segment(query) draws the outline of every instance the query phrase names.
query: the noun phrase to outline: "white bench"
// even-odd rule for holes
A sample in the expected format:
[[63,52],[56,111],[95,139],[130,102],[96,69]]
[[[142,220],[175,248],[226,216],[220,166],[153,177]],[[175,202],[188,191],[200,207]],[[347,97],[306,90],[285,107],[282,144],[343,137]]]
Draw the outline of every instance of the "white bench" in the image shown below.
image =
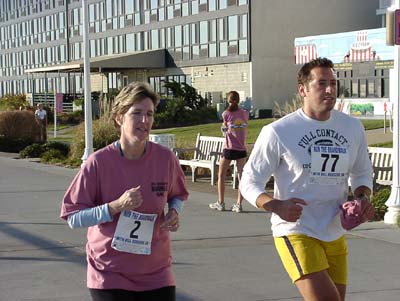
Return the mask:
[[[190,167],[192,172],[192,182],[195,182],[197,178],[197,168],[202,168],[209,169],[211,173],[211,185],[215,184],[218,177],[217,170],[222,152],[225,139],[224,137],[203,136],[199,133],[198,133],[195,146],[194,148],[174,148],[175,153],[178,157],[181,165]],[[235,189],[237,185],[236,181],[237,177],[236,161],[232,161],[231,165],[233,165],[233,185]],[[194,152],[194,155],[192,159],[181,159],[180,156],[184,153],[188,152]]]
[[392,156],[393,151],[392,148],[372,147],[368,147],[368,151],[371,161],[373,168],[373,187],[375,191],[377,186],[378,185],[392,185],[392,169],[393,165]]

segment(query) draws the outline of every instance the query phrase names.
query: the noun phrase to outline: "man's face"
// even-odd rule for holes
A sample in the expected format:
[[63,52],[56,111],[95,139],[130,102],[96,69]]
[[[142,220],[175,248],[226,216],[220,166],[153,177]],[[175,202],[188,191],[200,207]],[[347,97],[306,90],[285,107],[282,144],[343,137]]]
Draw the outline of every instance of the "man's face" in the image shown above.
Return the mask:
[[304,102],[303,111],[311,118],[319,120],[327,120],[330,115],[330,111],[334,108],[336,101],[336,77],[333,70],[331,68],[323,67],[317,67],[312,69],[310,73],[311,79],[305,84],[298,85],[299,94],[304,97]]

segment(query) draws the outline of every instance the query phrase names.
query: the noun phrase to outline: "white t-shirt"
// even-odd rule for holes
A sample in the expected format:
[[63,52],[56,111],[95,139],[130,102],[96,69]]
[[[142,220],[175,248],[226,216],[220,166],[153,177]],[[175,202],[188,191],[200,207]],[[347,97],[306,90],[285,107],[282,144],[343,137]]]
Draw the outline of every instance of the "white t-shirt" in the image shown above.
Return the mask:
[[35,116],[36,115],[38,119],[43,120],[45,120],[46,116],[46,111],[42,109],[42,110],[37,109],[35,112]]
[[364,129],[359,120],[337,111],[331,111],[330,119],[326,121],[320,121],[309,118],[299,109],[262,129],[244,169],[240,185],[241,192],[245,199],[255,206],[257,197],[265,191],[265,184],[272,174],[275,180],[274,197],[281,200],[286,200],[294,197],[304,199],[308,205],[304,206],[301,218],[296,222],[288,222],[282,219],[276,214],[272,214],[271,220],[273,235],[277,237],[292,234],[304,234],[325,241],[331,241],[340,237],[345,232],[340,224],[339,211],[339,206],[347,200],[349,183],[353,191],[362,185],[372,188],[372,169],[367,150],[367,144]]

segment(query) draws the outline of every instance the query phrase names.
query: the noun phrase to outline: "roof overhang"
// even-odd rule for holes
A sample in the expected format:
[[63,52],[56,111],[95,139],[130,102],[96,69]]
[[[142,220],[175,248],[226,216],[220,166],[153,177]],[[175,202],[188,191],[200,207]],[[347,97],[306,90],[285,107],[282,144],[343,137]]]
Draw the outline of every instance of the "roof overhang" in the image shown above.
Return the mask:
[[[166,68],[166,49],[160,49],[156,50],[146,51],[115,55],[105,56],[90,58],[90,70],[96,72],[114,72],[129,69],[158,69]],[[25,73],[46,73],[69,72],[83,70],[84,66],[83,58],[82,60],[80,60],[63,64],[30,69],[25,70]]]

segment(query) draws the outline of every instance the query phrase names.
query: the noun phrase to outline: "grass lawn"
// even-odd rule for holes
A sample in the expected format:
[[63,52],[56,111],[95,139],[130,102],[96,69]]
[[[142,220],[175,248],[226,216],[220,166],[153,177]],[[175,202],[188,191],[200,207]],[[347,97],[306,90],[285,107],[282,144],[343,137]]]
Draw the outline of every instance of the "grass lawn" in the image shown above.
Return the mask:
[[[197,133],[208,136],[222,136],[220,129],[222,123],[211,123],[207,124],[185,127],[164,129],[160,130],[152,130],[151,134],[175,134],[176,146],[179,147],[193,147],[195,144]],[[277,119],[271,118],[267,119],[254,119],[249,121],[247,141],[248,144],[253,144],[261,131],[262,127],[276,120]],[[383,120],[375,120],[363,119],[361,120],[366,130],[382,128],[384,123]]]
[[[222,123],[218,122],[219,123],[211,123],[185,127],[162,129],[154,129],[150,132],[153,134],[175,134],[175,143],[176,147],[193,147],[195,144],[197,133],[201,133],[202,135],[213,136],[222,136],[220,129]],[[276,120],[273,117],[268,119],[253,119],[249,121],[247,141],[248,144],[254,144],[262,128],[262,127]],[[62,134],[58,134],[57,138],[53,138],[53,133],[54,129],[50,124],[48,128],[49,140],[52,141],[64,141],[70,144],[76,128],[74,125],[68,129],[63,126],[63,128],[57,127],[57,131],[62,129]],[[360,119],[366,130],[372,129],[383,128],[383,120],[376,120]]]

